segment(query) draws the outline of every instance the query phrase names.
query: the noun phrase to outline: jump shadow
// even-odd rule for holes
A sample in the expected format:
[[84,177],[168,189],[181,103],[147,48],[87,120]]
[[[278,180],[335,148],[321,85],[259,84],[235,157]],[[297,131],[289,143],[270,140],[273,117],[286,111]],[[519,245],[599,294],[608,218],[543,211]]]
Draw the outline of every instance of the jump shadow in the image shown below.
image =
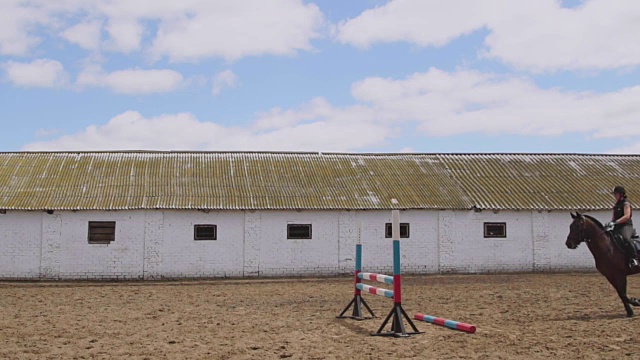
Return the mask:
[[348,319],[334,319],[335,323],[348,329],[356,333],[362,334],[365,335],[370,335],[372,330],[368,329],[370,330],[357,325],[361,321],[356,321]]

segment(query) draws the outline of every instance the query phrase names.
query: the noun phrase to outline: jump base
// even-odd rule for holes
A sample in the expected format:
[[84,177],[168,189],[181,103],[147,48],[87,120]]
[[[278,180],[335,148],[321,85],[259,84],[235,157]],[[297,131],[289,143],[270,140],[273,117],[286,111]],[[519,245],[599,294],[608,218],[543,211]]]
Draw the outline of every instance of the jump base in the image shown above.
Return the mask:
[[[404,310],[400,304],[394,304],[393,308],[389,313],[376,333],[370,334],[373,336],[384,336],[403,337],[407,337],[411,335],[419,334],[424,333],[419,331],[411,319]],[[403,319],[405,319],[412,328],[413,332],[407,332],[404,325]],[[392,320],[391,325],[391,331],[383,332],[383,331],[389,320]]]
[[[352,300],[336,318],[349,318],[357,320],[362,320],[371,319],[375,317],[375,315],[364,299],[360,294],[356,294]],[[363,306],[369,312],[370,316],[363,316],[362,308]],[[351,316],[347,316],[343,315],[352,307],[353,307]]]

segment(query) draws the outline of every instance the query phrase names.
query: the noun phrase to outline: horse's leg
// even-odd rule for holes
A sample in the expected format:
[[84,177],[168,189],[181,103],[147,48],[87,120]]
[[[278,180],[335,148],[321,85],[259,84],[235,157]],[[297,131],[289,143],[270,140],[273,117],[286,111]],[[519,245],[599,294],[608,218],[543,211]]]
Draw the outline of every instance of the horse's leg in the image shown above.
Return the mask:
[[629,297],[629,303],[635,307],[640,306],[640,299],[633,297]]
[[607,276],[607,278],[611,284],[612,284],[621,300],[622,301],[626,311],[627,317],[633,317],[634,313],[632,308],[630,305],[630,300],[627,296],[626,292],[627,284],[627,279],[625,274],[620,274],[622,275]]

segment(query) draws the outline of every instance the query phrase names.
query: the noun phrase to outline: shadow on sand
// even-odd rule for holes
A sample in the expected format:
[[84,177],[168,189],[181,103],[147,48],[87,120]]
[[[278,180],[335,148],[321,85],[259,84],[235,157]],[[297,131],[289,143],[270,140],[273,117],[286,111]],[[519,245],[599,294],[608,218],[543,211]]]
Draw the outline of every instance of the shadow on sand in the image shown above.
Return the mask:
[[635,318],[629,318],[623,313],[613,313],[591,314],[580,314],[570,315],[563,317],[558,317],[550,319],[552,321],[585,321],[608,320],[632,320]]

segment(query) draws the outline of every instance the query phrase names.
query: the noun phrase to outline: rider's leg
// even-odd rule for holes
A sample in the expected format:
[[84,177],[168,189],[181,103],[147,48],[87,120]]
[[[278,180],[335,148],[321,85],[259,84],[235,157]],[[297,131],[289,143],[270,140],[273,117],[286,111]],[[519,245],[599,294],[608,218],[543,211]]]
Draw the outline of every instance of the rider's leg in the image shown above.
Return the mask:
[[622,236],[624,241],[626,251],[628,256],[630,260],[630,266],[638,266],[639,264],[636,258],[637,255],[634,247],[631,242],[631,238],[633,234],[633,226],[625,226],[620,229],[620,233]]

